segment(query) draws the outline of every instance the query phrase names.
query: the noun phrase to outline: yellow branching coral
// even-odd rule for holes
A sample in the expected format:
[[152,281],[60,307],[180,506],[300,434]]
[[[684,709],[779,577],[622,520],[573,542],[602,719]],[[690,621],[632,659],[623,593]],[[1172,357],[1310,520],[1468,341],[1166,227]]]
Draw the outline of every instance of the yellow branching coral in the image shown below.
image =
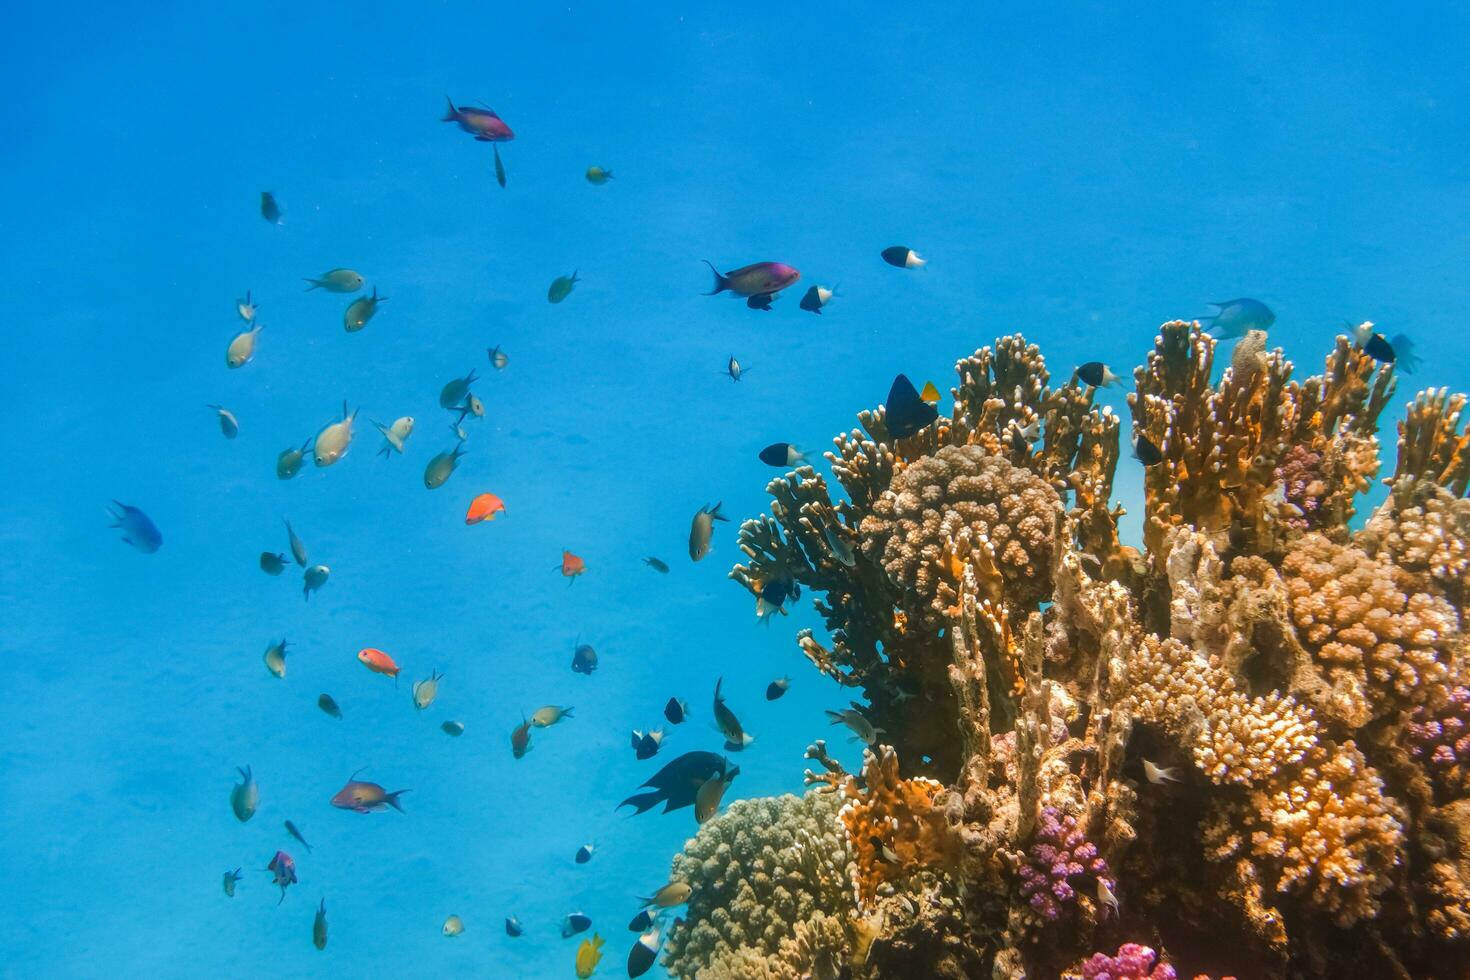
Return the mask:
[[1276,787],[1254,790],[1246,802],[1225,802],[1204,831],[1209,856],[1220,861],[1245,852],[1276,870],[1276,891],[1300,895],[1332,917],[1342,928],[1378,913],[1380,896],[1394,884],[1404,856],[1403,809],[1383,793],[1382,781],[1352,741],[1336,746],[1323,746],[1303,768],[1301,778]]
[[1061,504],[1054,490],[1035,475],[975,446],[948,446],[909,465],[878,500],[860,526],[864,552],[879,561],[905,597],[915,596],[908,610],[936,627],[957,603],[960,568],[946,559],[946,542],[968,529],[972,543],[985,548],[1000,574],[1008,597],[1018,605],[1033,604],[1050,592],[1050,564]]
[[1305,644],[1312,650],[1334,688],[1330,703],[1333,714],[1355,728],[1389,712],[1423,702],[1435,685],[1444,684],[1459,644],[1458,621],[1453,609],[1441,599],[1425,593],[1408,594],[1401,589],[1402,576],[1393,566],[1376,561],[1354,547],[1337,545],[1317,533],[1300,538],[1281,566],[1291,604],[1292,621]]
[[920,777],[900,778],[897,754],[888,746],[879,746],[866,752],[860,781],[849,779],[840,790],[847,801],[839,813],[853,856],[852,874],[855,894],[860,907],[872,904],[882,884],[906,877],[921,868],[941,868],[953,864],[959,856],[959,838],[944,812],[936,806],[936,800],[944,790],[943,783]]

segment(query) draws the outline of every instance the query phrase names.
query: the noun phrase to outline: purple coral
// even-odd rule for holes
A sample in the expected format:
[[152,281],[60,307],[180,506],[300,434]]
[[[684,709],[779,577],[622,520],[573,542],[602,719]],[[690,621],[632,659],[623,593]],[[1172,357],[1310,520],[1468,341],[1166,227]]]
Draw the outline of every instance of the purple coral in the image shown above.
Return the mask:
[[1113,885],[1107,863],[1094,844],[1087,840],[1075,817],[1048,806],[1042,810],[1034,840],[1020,869],[1021,893],[1035,911],[1047,921],[1056,921],[1065,909],[1075,904],[1079,878],[1100,882],[1109,896]]
[[1328,492],[1328,483],[1324,480],[1321,467],[1323,458],[1321,454],[1303,445],[1293,445],[1285,453],[1280,464],[1274,472],[1275,479],[1282,482],[1284,500],[1299,510],[1301,514],[1287,517],[1284,522],[1287,526],[1297,530],[1305,530],[1318,526],[1318,513]]
[[1460,798],[1470,792],[1470,688],[1456,686],[1449,691],[1446,699],[1435,709],[1423,704],[1415,708],[1408,729],[1410,754],[1428,770],[1438,792],[1448,799]]
[[1086,980],[1176,980],[1177,974],[1171,966],[1157,962],[1155,950],[1147,946],[1128,942],[1120,947],[1116,956],[1096,953],[1082,965],[1082,977]]

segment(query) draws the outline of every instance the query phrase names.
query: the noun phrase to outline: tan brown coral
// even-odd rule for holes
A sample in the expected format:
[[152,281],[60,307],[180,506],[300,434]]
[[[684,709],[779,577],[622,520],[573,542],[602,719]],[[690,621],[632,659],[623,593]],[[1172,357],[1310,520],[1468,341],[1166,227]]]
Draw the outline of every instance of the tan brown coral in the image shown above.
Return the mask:
[[1390,562],[1418,578],[1419,587],[1444,595],[1457,604],[1463,604],[1467,577],[1470,573],[1470,499],[1455,496],[1432,481],[1405,478],[1405,486],[1395,485],[1394,490],[1355,538],[1355,543],[1370,555]]
[[871,514],[863,519],[860,530],[864,553],[881,561],[891,581],[903,592],[908,609],[933,629],[942,625],[946,611],[957,605],[960,568],[948,560],[946,543],[967,530],[976,546],[986,547],[1004,583],[1007,597],[1020,608],[1048,597],[1051,587],[1050,565],[1061,507],[1057,493],[1036,475],[976,446],[950,446],[914,462],[895,478],[892,486],[874,503]]
[[1459,646],[1458,619],[1452,607],[1441,599],[1423,592],[1406,593],[1402,575],[1391,565],[1374,560],[1355,547],[1339,545],[1316,533],[1301,537],[1283,563],[1282,572],[1290,599],[1292,620],[1302,641],[1313,651],[1334,691],[1323,708],[1354,729],[1374,718],[1421,703],[1435,686],[1444,684]]
[[944,810],[936,803],[945,786],[936,781],[920,777],[900,778],[897,754],[889,746],[878,746],[866,752],[860,781],[849,779],[840,789],[846,800],[838,816],[846,831],[853,860],[853,887],[860,907],[872,905],[882,884],[905,877],[922,868],[942,868],[954,864],[959,855],[959,839]]

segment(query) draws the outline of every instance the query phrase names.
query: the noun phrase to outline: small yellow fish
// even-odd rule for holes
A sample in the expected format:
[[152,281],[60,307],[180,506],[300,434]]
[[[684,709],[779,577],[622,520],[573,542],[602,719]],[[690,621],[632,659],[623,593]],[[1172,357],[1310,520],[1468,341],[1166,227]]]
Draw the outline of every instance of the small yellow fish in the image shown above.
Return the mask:
[[549,727],[557,723],[564,718],[572,717],[572,708],[548,705],[537,709],[531,716],[531,722],[537,727]]
[[421,710],[427,709],[433,702],[437,695],[437,686],[443,675],[431,670],[431,677],[414,683],[412,690],[412,698],[416,709]]
[[925,385],[920,394],[921,400],[926,403],[932,405],[936,404],[940,401],[941,395],[938,389],[932,381],[928,381]]
[[592,937],[583,941],[578,950],[576,958],[576,976],[582,980],[591,977],[602,957],[601,951],[604,941],[601,936],[595,933]]
[[446,937],[452,938],[461,935],[465,929],[461,918],[457,915],[451,913],[446,919],[442,927],[442,934]]
[[269,645],[264,654],[264,662],[271,674],[278,678],[284,678],[286,674],[286,661],[287,643],[284,639],[279,642]]
[[641,905],[645,907],[656,906],[660,908],[671,908],[685,903],[693,892],[692,886],[685,882],[674,880],[664,885],[651,896],[639,899]]

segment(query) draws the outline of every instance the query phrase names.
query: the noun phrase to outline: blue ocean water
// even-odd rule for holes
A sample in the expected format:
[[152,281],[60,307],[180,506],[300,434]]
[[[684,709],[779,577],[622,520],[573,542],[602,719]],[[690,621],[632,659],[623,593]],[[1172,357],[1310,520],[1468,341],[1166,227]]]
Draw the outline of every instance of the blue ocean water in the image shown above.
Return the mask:
[[[6,434],[0,575],[0,976],[275,974],[570,976],[578,940],[558,936],[561,917],[583,910],[609,943],[599,975],[621,975],[636,898],[666,881],[670,857],[696,828],[688,811],[630,817],[613,806],[678,751],[719,748],[709,709],[716,678],[755,740],[726,799],[798,790],[808,741],[833,735],[821,712],[846,701],[796,653],[794,630],[817,622],[805,605],[763,628],[726,572],[737,556],[734,523],[717,527],[713,554],[696,565],[685,554],[690,515],[717,500],[735,522],[767,509],[759,448],[781,439],[818,452],[884,394],[897,370],[948,387],[955,360],[1000,335],[1022,330],[1065,376],[1078,361],[1138,364],[1162,320],[1208,314],[1207,301],[1254,295],[1277,312],[1271,340],[1313,374],[1346,320],[1417,338],[1427,361],[1401,383],[1386,434],[1417,386],[1468,387],[1466,16],[1461,4],[1315,11],[1260,5],[815,6],[258,4],[121,6],[23,2],[7,5],[0,50],[6,233],[0,237],[0,397]],[[725,269],[768,258],[800,267],[804,280],[766,314],[708,290],[706,258]],[[468,456],[444,488],[425,491],[423,465],[455,442],[437,392],[473,368],[487,417],[466,422]],[[339,417],[343,401],[362,411],[348,458],[279,482],[274,457]],[[445,96],[494,106],[518,136],[500,147],[509,182],[496,187],[490,147],[439,121]],[[348,297],[303,291],[302,277],[355,268],[389,300],[361,333],[341,329]],[[261,550],[284,551],[287,518],[333,577],[306,603],[297,568],[270,579],[255,566]],[[403,813],[344,813],[327,801],[355,769],[405,796]],[[162,529],[163,549],[148,556],[119,543],[103,511],[114,498],[144,509]],[[656,724],[671,694],[693,708],[652,763],[634,760],[627,732]],[[232,372],[223,360],[247,288],[264,324],[254,361]],[[540,704],[577,707],[513,760],[509,731]],[[370,424],[407,414],[419,420],[405,456],[381,460]],[[236,768],[248,764],[262,787],[259,813],[242,826],[228,806]],[[296,857],[300,881],[280,903],[264,867],[278,847]],[[389,650],[405,670],[397,686],[354,660],[368,646]],[[491,490],[509,507],[494,523],[465,527],[468,500]],[[820,318],[796,309],[800,289],[835,284],[838,295]],[[912,245],[930,265],[904,273],[877,258],[888,244]],[[415,712],[408,687],[435,669],[444,674],[437,703]],[[1117,488],[1136,536],[1140,481],[1126,463]],[[291,641],[286,679],[269,676],[261,653],[282,636]],[[312,914],[325,897],[332,934],[324,953],[311,947]],[[549,282],[576,269],[582,281],[562,305],[546,303]],[[556,571],[563,548],[584,557],[589,571],[570,586]],[[590,678],[568,669],[579,637],[601,656]],[[242,431],[226,442],[207,403],[232,409]],[[286,210],[280,227],[258,215],[267,188]],[[789,672],[791,693],[767,704],[766,683]],[[736,384],[719,373],[733,353],[750,372]],[[315,708],[324,690],[343,706],[341,722]],[[230,900],[219,882],[235,866],[246,876]],[[308,854],[281,829],[289,818],[314,846]],[[589,164],[614,170],[606,186],[582,179]],[[455,940],[439,932],[451,912],[467,926]],[[493,344],[511,358],[501,373],[486,361]]]

